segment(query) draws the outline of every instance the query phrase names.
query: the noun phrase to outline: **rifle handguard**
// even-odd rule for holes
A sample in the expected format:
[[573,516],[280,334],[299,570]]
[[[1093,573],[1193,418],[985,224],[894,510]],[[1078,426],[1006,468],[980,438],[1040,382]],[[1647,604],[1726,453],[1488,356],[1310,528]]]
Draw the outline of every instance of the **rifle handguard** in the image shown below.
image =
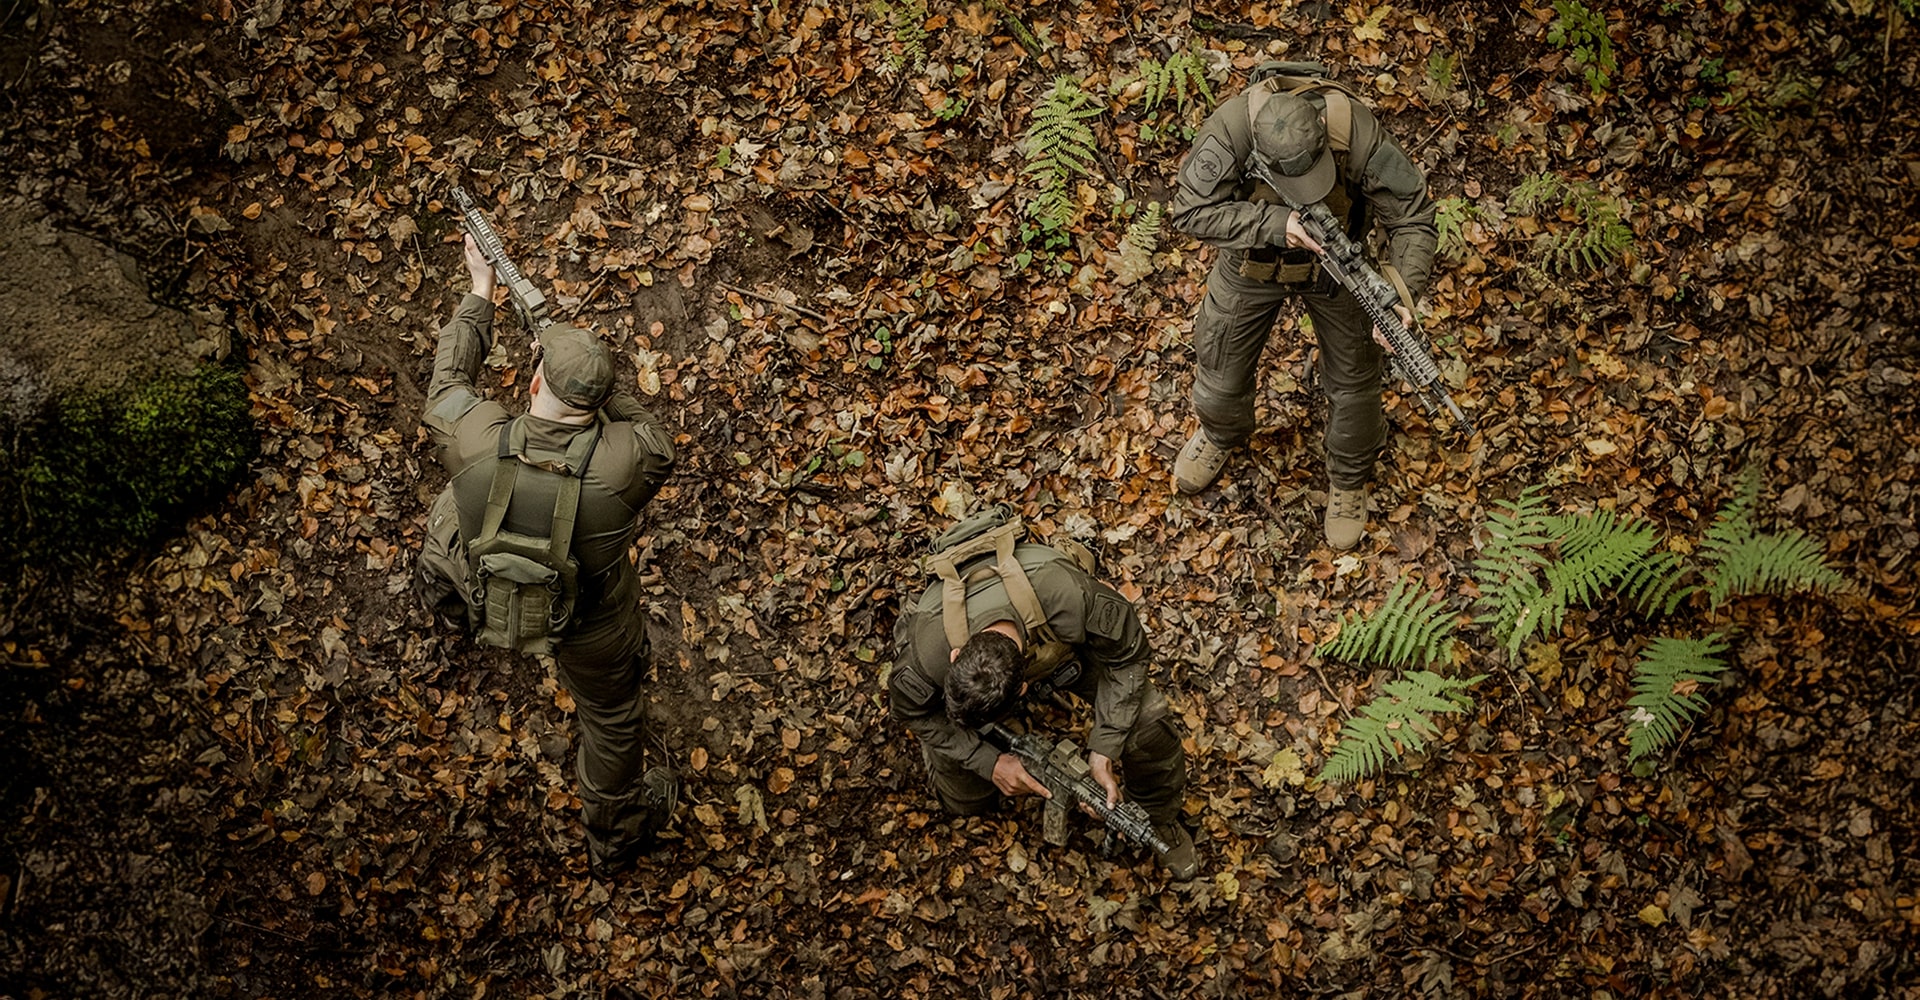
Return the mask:
[[505,287],[522,321],[537,339],[539,332],[556,322],[547,316],[547,302],[545,296],[526,278],[509,257],[502,240],[462,186],[455,185],[451,191],[460,213],[458,222],[462,230],[473,238]]

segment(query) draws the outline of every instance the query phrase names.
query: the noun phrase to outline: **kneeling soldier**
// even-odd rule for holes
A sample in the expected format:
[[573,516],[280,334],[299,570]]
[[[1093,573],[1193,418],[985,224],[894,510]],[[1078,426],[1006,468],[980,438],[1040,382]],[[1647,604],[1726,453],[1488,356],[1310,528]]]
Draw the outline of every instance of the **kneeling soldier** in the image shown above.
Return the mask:
[[891,715],[918,736],[934,793],[946,810],[959,815],[980,814],[1007,797],[1048,793],[1015,756],[984,740],[977,729],[1015,709],[1032,685],[1071,692],[1094,706],[1088,765],[1111,804],[1121,800],[1120,777],[1169,849],[1159,857],[1174,880],[1189,881],[1199,869],[1192,837],[1177,820],[1187,775],[1181,736],[1164,697],[1145,676],[1152,650],[1133,605],[1114,589],[1091,578],[1092,554],[1073,542],[1058,547],[1020,542],[1021,524],[998,509],[960,524],[937,540],[927,566],[942,577],[903,611],[896,628],[896,659],[889,678]]

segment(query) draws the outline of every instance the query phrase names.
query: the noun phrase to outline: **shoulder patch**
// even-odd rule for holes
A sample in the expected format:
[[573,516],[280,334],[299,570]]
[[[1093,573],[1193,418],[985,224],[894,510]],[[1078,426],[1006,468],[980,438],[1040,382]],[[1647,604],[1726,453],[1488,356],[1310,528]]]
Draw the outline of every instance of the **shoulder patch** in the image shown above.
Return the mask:
[[908,665],[896,667],[891,676],[891,688],[910,701],[918,705],[927,705],[933,703],[936,692],[931,682],[922,675],[916,667]]
[[1095,595],[1093,606],[1089,614],[1086,628],[1089,633],[1109,639],[1117,639],[1121,637],[1130,607],[1125,599],[1112,592],[1102,592]]
[[1234,166],[1234,158],[1227,144],[1215,134],[1205,135],[1186,160],[1182,170],[1182,180],[1198,193],[1211,194]]

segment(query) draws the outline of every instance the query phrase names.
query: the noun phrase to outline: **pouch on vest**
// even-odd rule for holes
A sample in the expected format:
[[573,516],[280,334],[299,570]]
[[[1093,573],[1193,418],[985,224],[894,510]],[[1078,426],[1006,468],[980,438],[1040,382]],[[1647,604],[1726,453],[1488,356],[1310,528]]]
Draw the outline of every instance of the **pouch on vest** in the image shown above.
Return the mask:
[[[966,600],[969,591],[977,591],[998,577],[1028,636],[1026,681],[1045,681],[1058,688],[1070,684],[1079,674],[1071,646],[1060,640],[1047,623],[1047,616],[1013,550],[1026,534],[1025,525],[1001,504],[963,521],[934,539],[932,552],[922,561],[922,570],[942,580],[942,625],[951,648],[959,649],[970,638]],[[1092,552],[1076,541],[1063,540],[1053,545],[1089,574],[1095,569]]]
[[566,473],[526,466],[525,475],[563,476],[554,504],[550,534],[544,537],[502,530],[501,526],[512,500],[513,487],[525,464],[510,451],[510,421],[501,427],[495,467],[482,529],[468,547],[470,604],[478,613],[476,640],[483,644],[522,652],[549,653],[569,624],[578,595],[578,564],[569,550],[578,513],[581,484],[599,434],[599,425],[576,437],[566,456]]

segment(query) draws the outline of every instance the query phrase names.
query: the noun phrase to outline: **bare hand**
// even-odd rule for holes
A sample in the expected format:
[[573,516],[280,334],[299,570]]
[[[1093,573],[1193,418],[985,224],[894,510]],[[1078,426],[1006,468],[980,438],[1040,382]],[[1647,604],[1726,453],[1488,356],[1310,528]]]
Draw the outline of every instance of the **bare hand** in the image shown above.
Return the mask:
[[1300,219],[1299,211],[1291,211],[1288,216],[1286,224],[1286,241],[1288,246],[1310,250],[1316,254],[1325,254],[1324,248],[1310,236]]
[[464,237],[464,253],[465,263],[469,272],[473,294],[490,298],[495,288],[495,274],[492,264],[488,261],[480,247],[470,234]]
[[1051,795],[1047,788],[1029,774],[1018,757],[1012,754],[1001,754],[996,760],[991,780],[1001,793],[1009,797],[1015,797],[1034,794],[1050,799]]
[[[1099,753],[1089,753],[1089,763],[1093,779],[1106,793],[1106,804],[1110,810],[1121,801],[1122,796],[1113,772],[1111,759]],[[1084,804],[1081,807],[1091,816],[1099,819],[1099,813]]]
[[[1404,305],[1396,303],[1392,307],[1395,313],[1399,318],[1403,327],[1409,330],[1412,329],[1413,318],[1411,312]],[[1388,354],[1394,353],[1392,344],[1379,327],[1375,325],[1372,329],[1372,335],[1375,342]]]

